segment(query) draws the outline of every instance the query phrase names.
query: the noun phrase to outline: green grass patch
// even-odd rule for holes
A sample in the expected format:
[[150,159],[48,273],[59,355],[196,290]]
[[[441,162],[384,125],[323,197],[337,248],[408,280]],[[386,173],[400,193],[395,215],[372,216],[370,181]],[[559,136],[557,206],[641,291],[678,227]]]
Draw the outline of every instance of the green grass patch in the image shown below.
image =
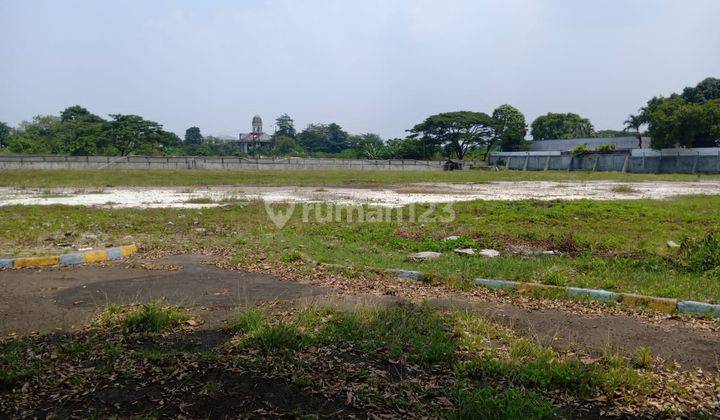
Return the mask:
[[30,344],[22,340],[11,341],[0,343],[0,391],[4,391],[12,389],[31,379],[41,371],[42,365],[42,361],[37,359],[28,363],[23,354],[32,351]]
[[270,320],[254,308],[241,312],[231,328],[240,333],[239,344],[244,347],[254,347],[266,352],[282,350],[293,351],[299,348],[313,345],[344,342],[352,342],[357,348],[372,352],[382,351],[387,356],[394,359],[403,359],[423,365],[451,362],[455,356],[455,343],[440,315],[428,308],[409,305],[400,305],[385,309],[362,308],[352,312],[312,308],[303,310],[290,319]]
[[513,388],[505,390],[485,386],[474,389],[456,391],[458,409],[449,417],[459,419],[551,419],[556,417],[556,411],[552,404],[534,392]]
[[125,330],[132,333],[155,333],[173,329],[191,318],[184,310],[168,306],[162,306],[158,301],[153,301],[142,305],[138,307],[133,307],[129,308],[116,305],[109,306],[100,315],[100,321],[101,325],[110,326],[120,326]]
[[[356,267],[399,268],[422,271],[436,281],[443,281],[465,288],[477,277],[603,289],[693,300],[720,302],[720,285],[717,267],[717,240],[707,232],[720,224],[720,196],[696,196],[659,200],[592,201],[588,200],[542,202],[530,200],[514,202],[477,201],[454,204],[455,220],[397,223],[394,216],[409,209],[394,209],[391,221],[322,223],[311,217],[308,223],[302,222],[302,210],[298,207],[284,228],[279,229],[269,220],[263,203],[249,202],[244,205],[202,209],[105,209],[63,206],[0,206],[0,250],[12,252],[42,248],[48,253],[57,252],[53,238],[79,238],[85,233],[105,232],[107,242],[124,243],[130,237],[147,249],[162,249],[178,253],[203,248],[224,249],[238,257],[234,264],[252,254],[265,254],[268,264],[292,264],[300,267],[302,254],[323,263]],[[503,252],[498,258],[454,255],[453,248],[493,248]],[[407,261],[407,255],[420,251],[436,251],[444,253],[440,259],[420,263]],[[557,255],[512,253],[514,248],[558,251]],[[667,239],[684,244],[680,251],[666,247]],[[365,274],[362,269],[342,273],[349,276]],[[459,235],[459,240],[442,241],[448,235]],[[197,235],[197,228],[205,229],[206,235]]]

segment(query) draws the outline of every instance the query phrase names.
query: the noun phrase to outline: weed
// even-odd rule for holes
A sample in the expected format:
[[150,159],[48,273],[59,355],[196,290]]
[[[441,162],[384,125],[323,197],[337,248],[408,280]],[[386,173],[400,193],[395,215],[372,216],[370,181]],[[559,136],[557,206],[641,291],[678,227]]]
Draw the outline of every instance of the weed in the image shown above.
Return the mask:
[[567,270],[560,268],[556,266],[552,266],[544,272],[539,275],[539,281],[544,284],[556,286],[562,286],[568,283],[568,277]]
[[185,203],[190,204],[212,204],[216,202],[211,198],[209,197],[193,197],[186,200],[185,199]]
[[532,391],[526,391],[521,389],[511,388],[503,391],[487,386],[469,390],[460,390],[455,392],[458,410],[450,417],[460,419],[548,419],[555,418],[555,410],[551,404]]
[[90,342],[86,340],[70,340],[59,345],[58,351],[63,354],[72,356],[80,354],[89,350],[93,347]]
[[175,328],[190,318],[188,314],[182,310],[177,308],[166,306],[161,306],[158,301],[153,301],[138,307],[132,307],[129,309],[114,305],[108,307],[101,313],[99,318],[101,325],[113,326],[118,325],[123,327],[126,331],[131,332],[150,333],[163,331]]
[[651,349],[645,346],[641,346],[636,348],[633,357],[633,362],[636,367],[643,369],[647,369],[651,367],[653,362],[653,358]]
[[31,351],[30,343],[20,340],[0,343],[0,391],[9,390],[25,381],[30,379],[40,372],[41,365],[40,361],[36,359],[29,362],[24,359],[24,354]]
[[292,262],[302,260],[303,258],[302,254],[298,251],[290,251],[286,253],[282,256],[282,260],[285,262]]
[[252,333],[260,329],[261,326],[265,323],[266,319],[263,313],[255,308],[242,310],[236,317],[234,322],[230,326],[231,329],[239,333],[245,334]]
[[720,237],[715,230],[710,230],[704,237],[697,239],[686,237],[682,242],[678,253],[680,265],[690,272],[703,272],[720,269]]
[[637,191],[637,190],[631,186],[626,184],[619,184],[612,187],[611,191],[615,193],[629,194],[638,192]]
[[209,381],[204,384],[203,388],[205,392],[206,393],[212,395],[218,393],[222,388],[222,383],[217,381]]

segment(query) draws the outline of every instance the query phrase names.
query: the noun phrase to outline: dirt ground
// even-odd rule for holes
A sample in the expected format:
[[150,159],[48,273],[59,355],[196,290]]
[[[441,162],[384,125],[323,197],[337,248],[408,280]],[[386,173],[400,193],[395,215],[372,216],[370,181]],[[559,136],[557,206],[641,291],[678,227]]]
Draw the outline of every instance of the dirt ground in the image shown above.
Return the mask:
[[[169,304],[184,306],[200,316],[206,330],[215,329],[233,318],[239,306],[267,302],[296,305],[312,304],[347,307],[370,304],[381,305],[403,300],[402,295],[388,296],[351,292],[338,287],[313,285],[265,274],[223,269],[203,262],[207,257],[188,255],[154,260],[133,260],[92,267],[0,271],[0,336],[71,331],[87,324],[108,304],[142,303],[154,299],[163,299]],[[699,367],[707,371],[716,371],[720,357],[720,333],[711,329],[695,328],[684,321],[670,317],[650,320],[640,315],[617,313],[594,316],[556,308],[532,309],[511,303],[488,300],[466,299],[459,293],[452,296],[438,294],[427,300],[431,305],[442,308],[461,308],[480,313],[494,320],[557,348],[578,348],[599,356],[607,351],[616,351],[630,355],[638,346],[646,346],[652,349],[653,354],[686,368]]]
[[680,195],[699,194],[720,195],[720,182],[714,181],[682,182],[640,182],[628,183],[613,181],[501,181],[474,184],[418,183],[391,185],[382,188],[314,187],[289,186],[285,187],[264,186],[260,187],[246,186],[238,187],[222,186],[190,188],[186,187],[119,187],[95,189],[60,188],[44,189],[20,189],[9,187],[0,187],[0,205],[45,205],[56,204],[111,207],[115,208],[134,207],[151,208],[155,207],[196,208],[216,206],[227,202],[259,199],[270,203],[281,202],[297,203],[320,202],[348,205],[370,204],[395,207],[416,203],[441,203],[476,200],[522,200],[526,199],[555,200],[589,199],[596,200],[647,199],[662,199]]

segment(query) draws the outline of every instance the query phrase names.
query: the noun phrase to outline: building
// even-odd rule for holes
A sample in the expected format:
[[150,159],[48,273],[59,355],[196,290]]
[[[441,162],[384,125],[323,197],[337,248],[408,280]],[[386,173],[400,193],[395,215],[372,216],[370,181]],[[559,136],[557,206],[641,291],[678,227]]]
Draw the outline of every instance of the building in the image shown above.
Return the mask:
[[595,150],[601,145],[606,144],[610,144],[614,145],[616,151],[627,151],[635,149],[646,149],[650,147],[650,137],[642,137],[642,142],[636,137],[627,136],[629,137],[601,138],[587,138],[565,139],[528,141],[529,151],[534,152],[548,152],[552,151],[561,152],[569,152],[579,146],[584,146],[591,150]]
[[242,153],[250,153],[256,149],[259,145],[270,144],[272,141],[272,136],[263,132],[262,121],[261,117],[259,115],[255,115],[252,120],[252,132],[248,133],[240,133],[238,143],[239,148]]

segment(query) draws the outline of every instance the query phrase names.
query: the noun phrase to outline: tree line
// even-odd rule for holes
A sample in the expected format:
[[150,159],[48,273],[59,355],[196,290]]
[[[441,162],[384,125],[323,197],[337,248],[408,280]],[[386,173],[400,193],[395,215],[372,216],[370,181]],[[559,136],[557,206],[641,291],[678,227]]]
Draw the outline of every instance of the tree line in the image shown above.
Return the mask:
[[[484,159],[491,150],[517,151],[528,149],[528,126],[524,115],[514,106],[504,103],[490,113],[467,111],[448,112],[433,115],[409,129],[406,137],[385,140],[375,133],[350,134],[337,123],[312,123],[300,131],[296,131],[293,120],[287,113],[277,117],[271,143],[254,148],[253,154],[268,156],[302,156],[383,159]],[[242,155],[236,141],[202,135],[199,127],[188,127],[183,138],[163,129],[163,125],[136,115],[111,114],[105,119],[78,105],[64,109],[59,116],[39,115],[13,128],[0,121],[0,153],[88,155],[237,155]],[[642,135],[650,135],[653,148],[680,147],[716,147],[720,138],[720,79],[708,78],[669,97],[654,97],[636,114],[628,116],[623,130],[595,130],[590,120],[574,113],[550,113],[537,117],[530,125],[530,133],[533,140],[618,137],[632,132],[640,139]]]

